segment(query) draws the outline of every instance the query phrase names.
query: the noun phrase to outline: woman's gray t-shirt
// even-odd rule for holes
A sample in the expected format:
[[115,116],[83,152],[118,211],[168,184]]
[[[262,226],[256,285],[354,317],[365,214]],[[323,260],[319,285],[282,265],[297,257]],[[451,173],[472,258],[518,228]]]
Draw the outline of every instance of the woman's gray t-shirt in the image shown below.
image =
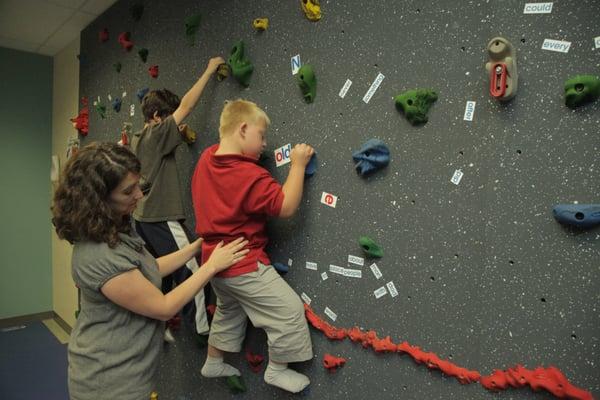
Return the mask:
[[81,303],[80,312],[71,336],[68,348],[69,374],[69,391],[71,400],[99,400],[104,399],[135,400],[148,399],[153,388],[152,382],[162,343],[163,331],[163,322],[134,313],[112,302],[101,291],[101,287],[110,279],[120,274],[136,268],[155,286],[160,289],[161,279],[156,261],[152,255],[145,249],[143,240],[133,230],[131,234],[119,234],[121,241],[113,250],[106,243],[88,242],[79,242],[74,245],[72,260],[72,278],[81,291]]

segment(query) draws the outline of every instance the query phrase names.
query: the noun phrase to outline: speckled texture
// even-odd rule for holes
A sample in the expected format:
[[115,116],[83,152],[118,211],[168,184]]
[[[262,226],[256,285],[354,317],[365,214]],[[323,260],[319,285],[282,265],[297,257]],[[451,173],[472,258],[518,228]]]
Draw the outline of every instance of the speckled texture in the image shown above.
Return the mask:
[[[121,0],[82,33],[81,95],[89,96],[91,104],[98,95],[118,97],[126,90],[121,114],[109,110],[105,120],[90,112],[90,132],[84,143],[96,140],[119,140],[121,124],[128,118],[129,103],[135,103],[134,130],[143,124],[135,92],[144,87],[171,89],[182,95],[204,69],[209,57],[221,53],[226,59],[231,44],[242,38],[255,68],[250,88],[244,89],[233,79],[210,83],[188,123],[199,135],[193,146],[182,145],[177,152],[189,226],[194,227],[189,191],[190,175],[200,151],[217,140],[218,116],[224,100],[241,97],[259,102],[272,118],[267,164],[275,177],[283,181],[290,166],[275,168],[272,150],[288,143],[310,142],[319,152],[319,171],[308,181],[299,215],[270,225],[272,261],[295,260],[285,278],[299,293],[306,292],[320,316],[327,305],[338,315],[335,326],[371,328],[397,342],[404,340],[483,374],[518,363],[529,367],[555,365],[575,384],[600,397],[599,229],[580,233],[561,227],[552,216],[552,206],[559,203],[598,203],[600,102],[571,111],[563,103],[563,84],[571,75],[599,73],[600,49],[593,50],[593,38],[599,35],[600,3],[594,0],[555,2],[551,15],[524,15],[522,1],[377,1],[321,1],[323,17],[318,23],[307,21],[298,1],[231,2],[147,1],[141,21],[133,22],[127,11],[132,2]],[[476,384],[465,386],[398,355],[377,355],[347,341],[332,343],[313,330],[315,361],[298,366],[312,379],[311,399],[550,399],[549,395],[522,389],[492,395]],[[163,399],[228,398],[224,383],[201,378],[198,372],[205,355],[183,332],[164,355],[157,388]],[[520,92],[509,104],[500,104],[489,96],[485,45],[498,34],[512,41],[519,55]],[[346,268],[347,254],[362,256],[356,238],[368,234],[386,251],[377,263],[384,277],[377,281],[365,263],[361,279],[332,275],[324,282],[319,275],[332,263]],[[413,87],[435,87],[440,95],[425,126],[414,127],[394,109],[393,96]],[[355,174],[351,153],[373,136],[383,140],[391,150],[391,165],[366,180]],[[305,104],[291,73],[290,58],[298,53],[319,72],[319,95],[313,104]],[[269,387],[247,367],[242,355],[231,360],[243,373],[249,390],[245,399],[286,398],[282,391]],[[203,14],[195,46],[188,46],[182,24],[186,15]],[[320,362],[326,352],[349,359],[337,374],[327,374]],[[572,41],[568,54],[541,50],[544,38]],[[148,65],[159,64],[160,76],[154,81],[135,52],[141,47],[149,48]],[[131,31],[135,51],[127,54],[116,42],[116,32]],[[393,280],[400,296],[375,299],[372,291]],[[368,105],[361,99],[379,72],[386,77]],[[256,34],[251,21],[258,16],[270,18],[269,30]],[[323,190],[339,196],[336,209],[319,204]],[[266,355],[263,333],[252,332],[250,346]],[[473,122],[463,121],[465,103],[476,100]],[[110,42],[98,43],[98,33],[105,25],[112,34]],[[337,96],[347,78],[354,82],[344,99]],[[449,182],[456,169],[465,173],[459,186]],[[304,269],[305,261],[318,262],[318,271]],[[118,61],[124,66],[118,75],[111,66]]]

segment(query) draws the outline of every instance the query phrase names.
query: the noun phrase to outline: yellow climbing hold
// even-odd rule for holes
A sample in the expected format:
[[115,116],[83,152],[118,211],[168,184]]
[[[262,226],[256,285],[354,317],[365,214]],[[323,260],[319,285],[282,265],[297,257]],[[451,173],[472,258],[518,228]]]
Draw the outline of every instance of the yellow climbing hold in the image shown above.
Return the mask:
[[320,4],[319,0],[300,0],[303,11],[308,19],[312,21],[319,21],[321,18],[321,11]]
[[253,28],[259,31],[263,31],[267,29],[269,25],[269,21],[268,18],[257,18],[253,20]]
[[158,393],[154,391],[152,391],[150,396],[150,400],[158,400]]

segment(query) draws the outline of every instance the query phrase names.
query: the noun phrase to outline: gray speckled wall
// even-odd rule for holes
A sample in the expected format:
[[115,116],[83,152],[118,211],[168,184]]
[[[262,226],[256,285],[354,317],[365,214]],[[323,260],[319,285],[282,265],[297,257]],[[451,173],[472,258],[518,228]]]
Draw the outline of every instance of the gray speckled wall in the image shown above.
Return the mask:
[[[166,87],[182,95],[204,69],[209,56],[227,54],[234,41],[244,39],[255,70],[249,89],[243,89],[232,79],[210,83],[188,122],[200,135],[196,145],[177,149],[181,179],[186,190],[188,224],[193,228],[193,216],[187,190],[198,153],[217,140],[218,117],[224,100],[241,97],[260,103],[272,118],[267,165],[277,179],[284,181],[289,166],[275,168],[272,150],[287,143],[308,142],[316,147],[320,164],[316,175],[307,182],[302,207],[295,218],[270,224],[272,261],[294,262],[285,279],[300,293],[309,294],[314,310],[325,319],[325,306],[337,313],[336,326],[372,329],[398,343],[405,340],[484,375],[520,363],[528,367],[556,365],[576,385],[600,396],[599,231],[575,232],[556,224],[550,211],[555,203],[598,203],[600,102],[572,112],[563,105],[562,85],[567,78],[578,73],[600,74],[600,49],[594,49],[593,37],[600,36],[600,1],[556,1],[551,14],[523,15],[524,1],[322,1],[323,19],[315,24],[305,18],[298,1],[147,1],[142,21],[134,22],[128,12],[131,1],[119,1],[82,33],[81,95],[90,97],[90,132],[84,143],[94,140],[118,140],[131,103],[135,103],[134,129],[141,128],[142,119],[135,94],[141,87]],[[464,385],[397,355],[378,355],[348,341],[330,342],[313,329],[315,360],[297,366],[312,378],[310,398],[349,399],[501,399],[552,398],[549,394],[514,389],[494,395],[478,384]],[[197,347],[187,331],[181,331],[177,343],[166,348],[159,375],[160,399],[229,398],[223,382],[204,379],[198,375],[206,350]],[[516,45],[520,78],[517,98],[503,106],[489,97],[484,66],[488,39],[502,34]],[[384,277],[377,281],[365,263],[361,279],[330,274],[325,282],[319,276],[331,263],[345,268],[348,255],[362,255],[356,239],[365,234],[377,239],[386,253],[377,263]],[[395,108],[391,97],[416,87],[434,88],[440,94],[426,125],[414,128]],[[358,177],[350,154],[370,138],[380,138],[391,148],[391,165],[367,180]],[[315,103],[305,104],[291,74],[290,57],[297,55],[314,66],[319,83]],[[243,357],[233,356],[232,363],[241,368],[249,388],[246,398],[287,398],[286,393],[270,387],[248,369]],[[195,47],[186,44],[183,17],[202,12],[202,23]],[[325,352],[348,358],[348,364],[335,374],[328,374],[320,363]],[[541,50],[545,38],[573,42],[567,54]],[[372,291],[392,280],[400,295],[375,299]],[[120,48],[116,39],[120,31],[131,31],[135,47],[130,54]],[[379,72],[386,77],[368,105],[361,99]],[[250,348],[266,354],[264,334],[250,330]],[[118,96],[124,89],[128,93],[120,113],[113,112],[105,96]],[[271,25],[266,32],[256,33],[250,24],[255,17],[269,17]],[[335,210],[319,203],[323,190],[340,196]],[[108,107],[107,118],[101,121],[91,103],[99,95]],[[477,101],[473,122],[464,121],[465,102]],[[96,37],[103,27],[109,28],[111,40],[101,45]],[[159,79],[151,79],[146,70],[152,63],[161,66]],[[343,100],[337,95],[347,78],[354,82]],[[456,168],[465,172],[459,186],[449,182]],[[146,65],[135,52],[143,46],[151,51]],[[318,271],[304,269],[306,260],[318,263]],[[119,61],[124,65],[119,75],[111,66]]]

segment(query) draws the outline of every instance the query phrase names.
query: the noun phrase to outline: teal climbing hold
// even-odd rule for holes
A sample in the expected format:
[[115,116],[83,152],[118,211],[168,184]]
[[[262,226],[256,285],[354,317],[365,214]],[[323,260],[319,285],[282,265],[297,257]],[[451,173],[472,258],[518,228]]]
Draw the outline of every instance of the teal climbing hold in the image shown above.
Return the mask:
[[195,37],[200,25],[201,18],[201,14],[195,14],[187,17],[184,22],[185,24],[185,32],[189,46],[193,46],[195,42]]
[[243,393],[247,391],[247,389],[243,380],[241,376],[231,376],[227,377],[227,385],[232,393],[234,394]]
[[394,100],[397,108],[403,112],[410,123],[414,125],[426,123],[428,120],[427,114],[431,106],[438,98],[438,96],[436,92],[430,89],[413,89],[405,92],[395,97]]
[[239,83],[246,87],[250,86],[249,85],[250,79],[252,75],[254,67],[248,58],[244,57],[244,44],[243,40],[239,40],[239,41],[235,43],[231,51],[228,63],[231,69],[232,74]]
[[120,62],[116,62],[118,63],[113,64],[113,67],[117,73],[121,73],[120,72],[122,68],[122,64]]
[[145,48],[141,48],[138,52],[138,54],[141,60],[145,63],[146,63],[148,57],[149,51],[149,50]]
[[383,255],[383,251],[381,247],[375,243],[376,242],[367,236],[361,236],[359,239],[359,243],[363,251],[367,256],[377,258],[381,258]]

